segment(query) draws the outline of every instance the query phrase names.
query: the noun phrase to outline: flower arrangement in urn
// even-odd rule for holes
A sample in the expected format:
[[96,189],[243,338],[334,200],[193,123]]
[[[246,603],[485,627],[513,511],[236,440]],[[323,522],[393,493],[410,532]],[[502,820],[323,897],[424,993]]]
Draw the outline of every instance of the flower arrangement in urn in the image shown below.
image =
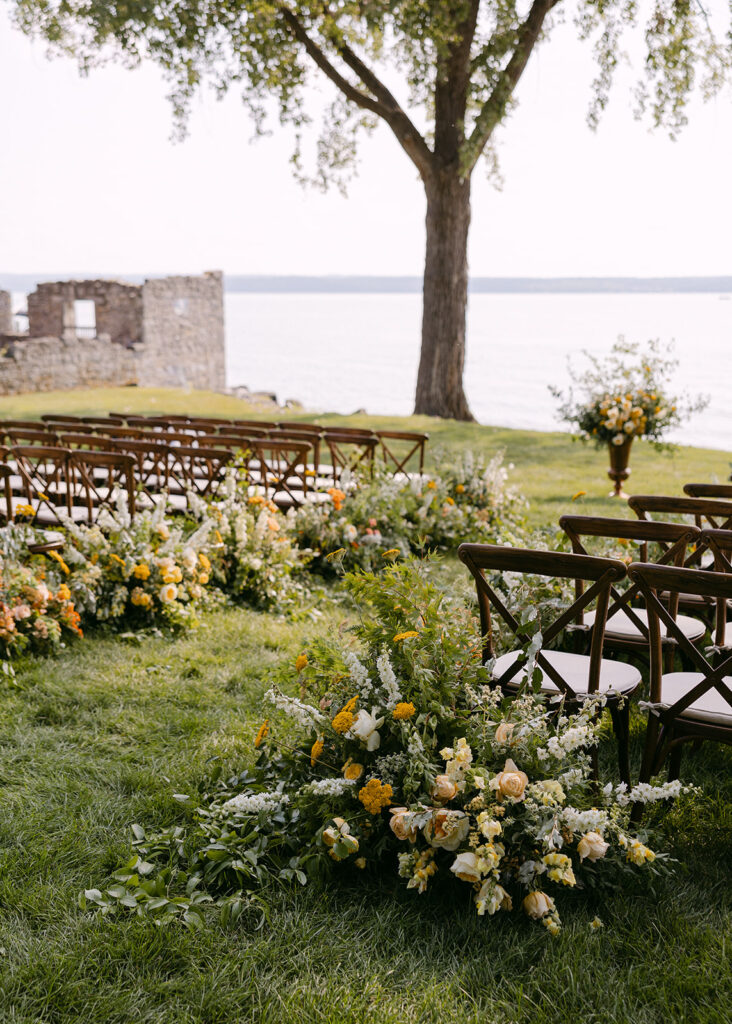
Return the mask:
[[663,355],[659,339],[649,341],[644,351],[637,342],[628,342],[621,336],[604,359],[583,351],[590,365],[583,373],[576,373],[570,363],[569,369],[576,386],[565,393],[550,385],[550,391],[559,401],[559,418],[575,427],[581,440],[609,446],[611,467],[608,474],[614,482],[613,496],[625,497],[621,485],[630,473],[628,463],[631,445],[634,438],[646,439],[659,448],[667,446],[664,437],[687,416],[704,408],[709,398],[701,397],[675,396],[669,393],[669,384],[679,361],[671,357],[672,344],[665,346],[669,355]]

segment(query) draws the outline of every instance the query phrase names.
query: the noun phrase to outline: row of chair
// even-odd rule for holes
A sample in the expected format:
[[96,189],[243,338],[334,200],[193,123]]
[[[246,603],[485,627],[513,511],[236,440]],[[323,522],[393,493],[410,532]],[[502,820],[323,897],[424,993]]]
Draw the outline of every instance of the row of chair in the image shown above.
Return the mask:
[[[620,779],[630,784],[629,733],[629,703],[642,682],[636,656],[650,655],[650,710],[639,780],[647,783],[670,755],[669,777],[678,778],[682,745],[692,740],[709,739],[732,743],[732,646],[729,642],[732,620],[732,503],[724,485],[686,485],[686,497],[635,495],[627,502],[638,518],[631,520],[565,515],[559,522],[572,544],[572,553],[539,551],[475,544],[461,544],[458,555],[475,578],[484,644],[483,661],[491,667],[491,680],[508,694],[515,693],[526,677],[523,649],[530,639],[527,630],[511,612],[500,590],[500,575],[507,572],[543,576],[574,582],[574,601],[542,627],[542,646],[537,656],[542,690],[576,707],[593,694],[602,694],[607,700],[618,745]],[[630,543],[638,545],[638,558],[624,560],[587,553],[588,537],[612,550]],[[518,642],[518,646],[496,658],[493,615],[498,615]],[[578,635],[590,647],[587,653],[570,649]],[[677,517],[681,522],[660,521],[652,516]],[[616,660],[621,653],[628,661]]]

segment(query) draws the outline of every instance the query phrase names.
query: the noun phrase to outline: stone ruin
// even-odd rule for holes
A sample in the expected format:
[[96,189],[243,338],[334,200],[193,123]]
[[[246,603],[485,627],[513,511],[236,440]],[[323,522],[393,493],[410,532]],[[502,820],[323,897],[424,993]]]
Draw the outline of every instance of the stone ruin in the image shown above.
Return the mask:
[[[28,332],[14,332],[10,293],[0,290],[0,394],[130,385],[224,390],[225,386],[225,352],[222,272],[216,271],[197,276],[180,276],[147,280],[141,285],[105,280],[41,283],[27,299]],[[76,324],[80,307],[87,311],[86,325]]]

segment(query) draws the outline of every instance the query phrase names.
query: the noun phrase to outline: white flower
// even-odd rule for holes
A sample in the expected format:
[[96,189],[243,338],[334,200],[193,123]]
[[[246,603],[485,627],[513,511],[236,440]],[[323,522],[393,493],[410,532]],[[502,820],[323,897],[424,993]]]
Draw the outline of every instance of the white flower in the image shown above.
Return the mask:
[[343,659],[351,677],[356,685],[362,698],[366,697],[373,689],[367,669],[353,651],[348,651],[343,654]]
[[598,832],[593,831],[585,834],[578,844],[577,850],[581,860],[588,859],[593,862],[604,857],[609,845]]
[[313,795],[326,796],[341,796],[355,785],[355,780],[349,780],[341,778],[331,778],[313,781],[304,787],[304,791]]
[[478,864],[478,858],[476,854],[472,852],[464,852],[457,855],[450,869],[456,876],[462,880],[474,883],[480,881],[481,875]]
[[277,708],[296,720],[301,726],[308,728],[325,722],[325,716],[318,710],[294,697],[288,696],[273,688],[265,694],[265,699],[274,704]]
[[377,708],[372,708],[371,715],[363,709],[359,711],[353,723],[348,732],[349,737],[356,738],[365,744],[367,751],[373,751],[379,748],[381,739],[377,730],[384,724],[384,717],[376,718]]
[[175,583],[169,583],[160,588],[159,597],[162,603],[171,603],[176,600],[178,593],[178,589]]
[[258,813],[262,811],[275,811],[279,806],[289,804],[289,798],[286,794],[275,792],[270,793],[252,794],[240,794],[227,801],[222,805],[222,809],[244,814],[251,813]]
[[377,660],[377,668],[382,685],[386,695],[386,706],[388,710],[392,710],[401,700],[401,693],[387,652],[383,651]]

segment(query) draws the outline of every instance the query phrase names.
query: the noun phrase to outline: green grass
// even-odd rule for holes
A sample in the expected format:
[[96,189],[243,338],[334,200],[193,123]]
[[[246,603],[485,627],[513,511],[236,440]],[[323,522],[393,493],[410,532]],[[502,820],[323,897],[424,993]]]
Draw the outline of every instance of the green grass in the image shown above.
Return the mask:
[[[326,890],[272,890],[269,917],[261,931],[225,930],[213,920],[197,933],[127,917],[110,920],[77,909],[79,891],[103,883],[127,852],[131,822],[158,827],[182,819],[172,793],[192,790],[208,771],[207,760],[216,756],[232,767],[247,762],[260,713],[259,700],[278,664],[291,662],[305,636],[335,628],[344,613],[322,601],[325,616],[317,625],[234,608],[211,614],[199,632],[178,640],[148,639],[138,645],[96,636],[74,645],[55,659],[27,661],[19,666],[19,688],[0,692],[0,1024],[231,1024],[241,1021],[293,1024],[560,1024],[577,1021],[608,1024],[726,1023],[732,1021],[730,950],[732,927],[732,750],[708,745],[686,755],[681,774],[704,788],[692,811],[671,810],[664,822],[665,843],[680,861],[676,873],[653,890],[639,887],[596,898],[579,892],[564,909],[565,929],[556,941],[520,916],[478,920],[467,890],[414,895],[392,873],[331,884]],[[566,436],[409,419],[448,446],[466,444],[489,451],[505,446],[519,485],[531,495],[535,521],[553,522],[564,508],[622,509],[605,500],[605,455],[570,443]],[[633,453],[634,478],[646,489],[675,492],[686,479],[725,478],[729,455],[683,448],[671,457],[640,449]],[[64,396],[65,410],[119,408],[122,395],[146,408],[191,408],[191,396],[125,390]],[[0,416],[62,409],[58,396],[36,396],[32,406],[13,398],[0,400]],[[199,409],[223,413],[225,398],[201,395]],[[598,912],[606,926],[594,933],[588,923]],[[571,505],[571,495],[582,488],[589,495]],[[635,720],[636,753],[642,721]]]

